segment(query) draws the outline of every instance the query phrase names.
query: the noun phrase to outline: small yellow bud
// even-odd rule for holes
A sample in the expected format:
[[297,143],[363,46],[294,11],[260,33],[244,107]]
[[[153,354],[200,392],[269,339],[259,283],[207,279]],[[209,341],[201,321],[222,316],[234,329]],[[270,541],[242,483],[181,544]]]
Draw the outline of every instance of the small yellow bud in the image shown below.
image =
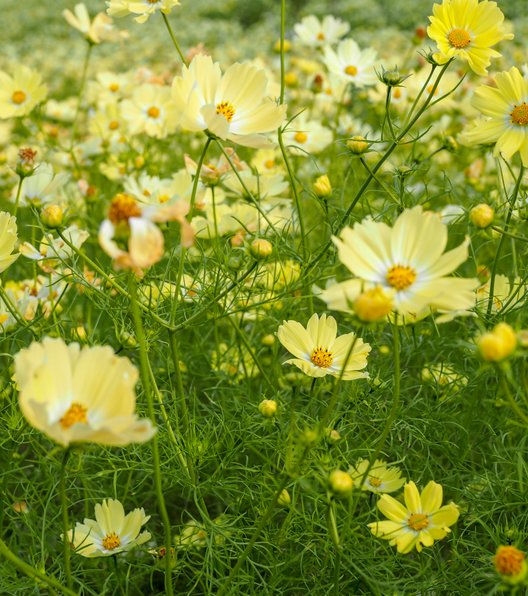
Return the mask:
[[390,347],[384,344],[383,344],[378,347],[380,354],[384,355],[388,355],[390,352]]
[[348,496],[352,491],[354,484],[352,477],[346,472],[339,470],[334,470],[329,477],[329,483],[331,488],[333,492],[340,496]]
[[284,488],[278,498],[277,503],[280,506],[286,507],[290,505],[291,503],[291,498],[289,492],[285,489]]
[[296,73],[291,71],[286,73],[285,74],[284,81],[286,86],[291,87],[295,87],[298,83],[298,78]]
[[320,198],[328,197],[332,192],[332,187],[329,179],[326,174],[321,176],[316,179],[313,185],[313,189],[316,195]]
[[328,442],[332,443],[336,443],[341,440],[341,436],[339,432],[338,431],[334,429],[328,428],[326,432],[327,432],[327,438]]
[[260,402],[258,407],[259,411],[263,416],[267,418],[271,418],[275,416],[277,412],[278,406],[277,402],[274,400],[265,399]]
[[368,322],[378,321],[383,318],[391,312],[393,308],[393,303],[392,299],[380,285],[364,292],[358,296],[354,303],[354,310],[357,316],[362,320]]
[[251,243],[250,248],[252,255],[257,258],[266,258],[270,256],[273,251],[273,247],[271,243],[267,240],[262,238],[257,238]]
[[81,341],[87,340],[86,339],[87,335],[86,330],[82,325],[80,326],[75,327],[77,328],[72,329],[72,337]]
[[63,221],[63,212],[61,208],[57,205],[53,204],[49,204],[42,208],[40,215],[42,223],[49,228],[53,229],[57,228],[61,226]]
[[[284,52],[287,52],[291,50],[291,44],[290,40],[284,39],[283,46]],[[275,42],[273,49],[278,54],[281,50],[281,41],[280,39]]]
[[271,347],[275,342],[275,336],[271,334],[268,334],[262,338],[261,342],[264,346]]
[[499,323],[492,331],[484,334],[477,340],[477,347],[483,359],[490,362],[498,362],[506,358],[512,354],[517,345],[517,337],[515,332],[511,326],[506,323]]
[[353,136],[351,139],[347,140],[346,145],[349,150],[354,154],[359,155],[363,154],[368,151],[369,147],[368,141],[362,136]]
[[503,546],[499,546],[493,559],[493,562],[496,570],[502,577],[503,581],[509,584],[514,585],[518,584],[524,581],[528,574],[528,568],[525,553],[513,546]]
[[141,169],[144,166],[145,162],[145,158],[141,155],[137,155],[134,159],[134,164],[137,169]]
[[494,209],[490,205],[482,203],[471,209],[469,216],[471,222],[478,228],[485,228],[489,226],[493,221],[495,213]]

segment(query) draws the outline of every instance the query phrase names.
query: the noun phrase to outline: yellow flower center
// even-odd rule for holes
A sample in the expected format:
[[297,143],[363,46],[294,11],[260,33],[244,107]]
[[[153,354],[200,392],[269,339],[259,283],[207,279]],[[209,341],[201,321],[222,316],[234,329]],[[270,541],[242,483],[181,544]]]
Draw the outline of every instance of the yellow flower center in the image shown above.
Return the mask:
[[[434,87],[434,85],[428,85],[426,89],[427,93],[429,94],[433,93],[433,97],[434,96],[438,95],[439,91],[438,86],[435,90]],[[433,88],[434,90],[433,92]]]
[[108,128],[111,130],[116,130],[118,127],[119,129],[119,123],[116,121],[114,120],[109,123]]
[[352,65],[348,65],[344,70],[345,74],[349,75],[350,76],[356,76],[358,71],[357,67],[356,67]]
[[119,84],[115,83],[111,83],[108,88],[112,93],[114,93],[118,91],[120,87]]
[[410,516],[407,522],[408,527],[415,531],[420,531],[425,528],[429,525],[429,520],[427,515],[419,513],[414,513],[410,515]]
[[273,159],[267,159],[264,164],[267,169],[272,169],[275,165],[275,160]]
[[528,103],[524,102],[519,105],[515,105],[511,113],[510,112],[511,123],[520,126],[528,126]]
[[119,537],[118,537],[116,533],[113,532],[108,534],[103,538],[102,542],[102,546],[107,550],[113,550],[120,546],[121,542]]
[[235,108],[230,102],[226,101],[221,101],[223,102],[218,103],[216,107],[216,114],[224,116],[227,122],[231,122],[232,119],[235,113]]
[[117,224],[121,222],[127,222],[130,217],[137,217],[141,215],[141,210],[134,198],[125,193],[119,193],[112,199],[109,210],[108,217],[112,223]]
[[163,204],[164,203],[168,201],[170,197],[168,196],[170,195],[162,194],[164,195],[160,195],[158,198],[159,203]]
[[449,33],[448,37],[448,41],[453,48],[462,49],[470,45],[471,41],[469,32],[464,29],[459,28],[455,28]]
[[74,402],[64,414],[60,421],[61,426],[65,429],[69,428],[76,423],[80,422],[85,424],[87,421],[87,409],[83,405]]
[[318,33],[317,38],[319,41],[323,41],[325,40],[325,36],[323,32],[319,32],[321,33]]
[[13,93],[12,98],[13,103],[17,104],[18,105],[22,104],[26,99],[26,97],[27,97],[25,92],[21,90],[18,90]]
[[302,132],[297,132],[294,137],[294,139],[297,143],[302,144],[304,144],[308,139],[308,137],[306,133]]
[[368,479],[369,483],[373,486],[375,487],[379,487],[382,483],[382,480],[378,478],[371,476],[369,476]]
[[525,556],[523,552],[512,546],[500,546],[494,558],[494,564],[497,571],[503,575],[513,576],[517,575],[521,572]]
[[320,347],[315,349],[314,349],[311,355],[311,362],[317,366],[321,368],[327,368],[331,366],[333,361],[333,357],[330,351],[329,351]]
[[393,98],[398,99],[400,99],[402,95],[402,93],[400,89],[399,88],[395,88],[394,90],[393,88],[392,94]]
[[154,106],[152,106],[147,110],[147,114],[150,118],[154,118],[155,119],[159,117],[160,113],[160,109]]
[[404,290],[413,284],[416,279],[416,272],[412,268],[405,266],[395,265],[388,270],[386,278],[389,285],[390,285],[398,290]]
[[5,314],[0,314],[0,325],[2,325],[9,319],[9,315]]

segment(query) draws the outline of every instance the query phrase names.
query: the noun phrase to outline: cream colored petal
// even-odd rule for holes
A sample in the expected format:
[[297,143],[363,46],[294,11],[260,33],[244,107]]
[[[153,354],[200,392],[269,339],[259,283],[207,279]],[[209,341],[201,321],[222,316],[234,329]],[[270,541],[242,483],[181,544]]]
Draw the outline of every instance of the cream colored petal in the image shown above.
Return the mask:
[[284,322],[279,328],[277,332],[277,336],[282,345],[292,354],[299,358],[309,359],[315,346],[314,341],[305,328],[297,321],[290,320]]
[[468,256],[468,249],[470,240],[467,236],[466,239],[457,247],[445,253],[431,266],[424,273],[427,279],[442,277],[455,271],[461,264],[467,260]]
[[164,240],[163,235],[157,226],[148,220],[141,218],[129,218],[130,236],[128,245],[130,257],[135,265],[142,269],[146,268],[158,262],[162,257],[164,253]]

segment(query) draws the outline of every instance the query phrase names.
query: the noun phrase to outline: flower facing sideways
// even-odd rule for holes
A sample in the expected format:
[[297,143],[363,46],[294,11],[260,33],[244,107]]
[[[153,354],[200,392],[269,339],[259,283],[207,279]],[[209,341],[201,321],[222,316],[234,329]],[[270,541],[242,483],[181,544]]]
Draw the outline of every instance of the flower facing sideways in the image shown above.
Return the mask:
[[68,531],[69,540],[76,553],[89,558],[108,556],[127,551],[136,546],[143,544],[150,539],[151,535],[148,531],[140,532],[143,525],[149,520],[151,516],[146,516],[143,508],[137,508],[125,515],[123,505],[117,500],[109,498],[100,503],[95,505],[95,520],[85,518],[82,524],[78,522],[73,530]]
[[19,390],[19,404],[23,414],[31,425],[64,446],[77,442],[90,442],[113,446],[123,446],[133,442],[146,442],[156,433],[149,419],[137,419],[135,412],[135,385],[138,379],[137,369],[126,357],[117,357],[109,346],[81,347],[76,342],[68,345],[62,340],[46,337],[42,342],[34,342],[15,356],[15,371],[14,378]]
[[91,20],[86,6],[82,2],[75,5],[73,12],[67,9],[63,10],[62,14],[68,24],[82,33],[90,44],[98,44],[104,41],[118,41],[127,37],[129,33],[118,31],[114,29],[112,19],[104,13],[99,13]]
[[435,540],[443,539],[450,531],[449,527],[456,523],[459,516],[459,508],[453,503],[442,506],[443,494],[442,486],[431,480],[420,494],[414,482],[407,483],[404,488],[404,504],[384,493],[378,501],[378,508],[389,520],[371,523],[367,525],[375,536],[388,540],[392,546],[396,545],[399,553],[409,553],[415,548],[419,553],[423,546],[432,546]]
[[287,364],[293,364],[310,377],[323,377],[329,374],[343,380],[352,380],[369,377],[367,372],[361,372],[367,365],[367,358],[371,349],[370,345],[365,343],[353,333],[347,334],[337,337],[337,323],[332,316],[314,314],[309,320],[306,329],[297,321],[286,321],[279,327],[277,335],[280,342],[295,358],[286,361]]
[[107,0],[107,14],[113,17],[121,18],[131,14],[137,15],[134,20],[138,23],[143,24],[158,10],[165,14],[169,14],[175,6],[180,6],[179,0]]
[[181,125],[184,130],[197,132],[207,130],[224,140],[230,140],[241,145],[251,147],[266,147],[271,143],[263,134],[276,131],[285,119],[286,105],[277,105],[268,95],[268,80],[264,71],[252,65],[236,63],[229,67],[223,75],[219,63],[213,63],[211,57],[199,54],[194,57],[189,67],[184,67],[182,75],[173,79],[172,94],[177,113],[181,113]]
[[6,212],[0,212],[0,273],[9,267],[18,257],[18,253],[12,254],[17,240],[17,231],[16,218],[8,213]]

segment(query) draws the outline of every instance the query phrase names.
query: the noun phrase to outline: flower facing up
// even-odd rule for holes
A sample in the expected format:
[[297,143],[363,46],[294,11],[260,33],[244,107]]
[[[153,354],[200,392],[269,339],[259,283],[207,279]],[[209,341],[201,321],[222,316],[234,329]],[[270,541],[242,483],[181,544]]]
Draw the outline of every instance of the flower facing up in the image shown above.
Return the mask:
[[63,10],[62,14],[69,25],[81,32],[89,43],[94,44],[98,44],[104,41],[117,41],[127,36],[126,32],[120,32],[114,29],[112,19],[104,13],[98,13],[91,22],[87,8],[84,3],[79,3],[75,5],[73,12],[67,9]]
[[6,212],[0,212],[0,273],[9,267],[18,257],[18,253],[12,254],[17,240],[17,231],[16,218],[8,213]]
[[199,54],[194,57],[189,67],[184,67],[182,74],[173,80],[172,93],[176,106],[176,112],[181,114],[180,124],[185,131],[209,131],[223,140],[230,140],[241,145],[252,147],[266,147],[271,142],[263,135],[277,130],[284,120],[286,111],[286,105],[278,105],[268,97],[268,80],[264,71],[252,65],[236,63],[229,67],[222,76],[219,63],[213,63],[211,57]]
[[343,380],[352,380],[369,377],[367,372],[359,372],[367,366],[367,358],[372,346],[365,343],[353,333],[347,334],[337,337],[337,323],[332,316],[314,314],[309,320],[306,329],[297,321],[286,321],[279,327],[277,335],[280,342],[295,358],[285,362],[294,365],[311,377],[323,377],[329,374]]
[[472,102],[473,106],[483,114],[485,118],[476,122],[473,127],[463,132],[460,140],[467,145],[491,143],[496,143],[494,151],[495,156],[502,154],[508,161],[515,153],[519,152],[524,166],[528,168],[528,82],[515,66],[508,71],[496,74],[494,78],[496,86],[492,87],[487,85],[477,87]]
[[77,343],[67,344],[62,340],[47,337],[41,342],[33,342],[29,348],[22,349],[15,357],[15,371],[14,378],[19,390],[19,404],[23,414],[31,425],[64,446],[77,442],[91,442],[113,446],[123,446],[133,442],[146,442],[156,432],[150,420],[137,418],[135,411],[135,385],[138,379],[138,371],[127,358],[116,356],[109,346],[81,347]]
[[478,75],[485,77],[492,58],[500,57],[499,53],[491,48],[504,39],[513,39],[513,34],[506,33],[503,25],[504,15],[497,6],[496,2],[472,0],[443,0],[442,4],[433,4],[433,16],[429,17],[430,25],[427,30],[428,36],[437,43],[438,53],[433,57],[440,63],[444,63],[455,57],[467,61],[470,68]]
[[136,88],[131,98],[123,101],[121,107],[122,116],[127,121],[129,130],[131,134],[145,133],[152,137],[163,138],[175,130],[177,123],[177,111],[174,103],[171,98],[170,88],[158,85],[145,84]]
[[377,494],[394,492],[402,487],[406,479],[401,477],[401,470],[396,467],[388,466],[387,463],[381,460],[376,460],[370,469],[364,481],[363,479],[370,463],[368,459],[363,459],[357,463],[355,467],[351,468],[349,472],[354,481],[354,485],[364,491],[370,491]]
[[414,482],[407,483],[404,488],[404,505],[389,495],[383,494],[378,502],[378,509],[389,519],[384,521],[370,523],[368,526],[374,535],[390,541],[390,545],[396,545],[399,553],[410,553],[415,547],[419,553],[423,546],[432,546],[435,540],[443,539],[450,531],[449,527],[455,523],[459,516],[459,508],[453,503],[442,506],[443,494],[442,486],[431,480],[420,494]]
[[130,14],[136,14],[135,21],[140,24],[145,23],[158,9],[164,14],[169,14],[175,6],[181,5],[179,0],[107,0],[107,14],[114,17],[124,17]]
[[507,546],[499,546],[493,559],[493,562],[496,570],[501,576],[504,582],[513,585],[523,582],[528,577],[528,565],[526,559],[525,553],[511,545]]
[[429,308],[447,312],[468,309],[474,306],[475,300],[474,290],[479,284],[478,279],[446,277],[467,259],[469,239],[454,249],[444,252],[447,242],[447,227],[436,214],[430,212],[424,213],[421,206],[403,211],[392,228],[385,224],[367,219],[351,228],[343,228],[340,238],[333,237],[341,261],[353,274],[356,278],[329,286],[321,295],[331,309],[349,311],[357,298],[361,293],[379,285],[392,295],[393,309],[409,321],[425,316]]
[[326,15],[321,22],[315,15],[310,15],[303,18],[300,23],[294,24],[294,30],[298,40],[302,45],[310,47],[322,47],[323,45],[336,44],[343,36],[347,34],[350,28],[349,24],[331,15]]
[[151,517],[145,515],[144,508],[137,508],[125,515],[123,505],[117,500],[109,498],[100,503],[95,505],[95,520],[85,518],[82,524],[78,522],[74,529],[68,531],[69,540],[76,553],[89,558],[115,555],[129,550],[148,541],[152,537],[149,531],[140,532],[142,527]]
[[377,56],[376,51],[370,48],[361,50],[356,42],[351,39],[347,39],[340,42],[335,51],[328,47],[325,48],[325,62],[330,72],[334,73],[342,80],[355,86],[360,87],[375,85],[378,81],[374,66]]
[[34,107],[45,99],[47,95],[47,87],[43,84],[41,75],[37,72],[23,65],[18,65],[15,69],[13,77],[0,70],[0,119],[4,119],[24,116],[30,113]]

